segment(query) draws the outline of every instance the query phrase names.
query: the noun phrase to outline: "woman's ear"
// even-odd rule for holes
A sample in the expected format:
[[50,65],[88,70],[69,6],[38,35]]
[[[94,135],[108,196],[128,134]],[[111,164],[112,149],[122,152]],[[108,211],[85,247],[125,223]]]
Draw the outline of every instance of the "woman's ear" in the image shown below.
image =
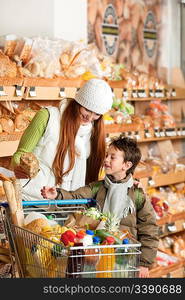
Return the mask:
[[130,169],[132,167],[133,163],[131,161],[127,161],[125,164],[126,168],[126,170]]

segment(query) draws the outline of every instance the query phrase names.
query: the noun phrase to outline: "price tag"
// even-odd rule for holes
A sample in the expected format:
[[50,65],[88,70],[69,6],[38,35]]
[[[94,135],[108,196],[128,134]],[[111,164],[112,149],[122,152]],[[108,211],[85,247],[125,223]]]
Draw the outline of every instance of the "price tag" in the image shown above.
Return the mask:
[[182,135],[181,128],[178,128],[177,131],[177,135],[180,136]]
[[129,138],[132,138],[132,132],[130,130],[127,135]]
[[163,90],[159,89],[158,88],[155,92],[155,96],[158,98],[164,97],[164,93]]
[[22,96],[22,93],[21,86],[16,85],[16,86],[15,89],[16,87],[15,93],[16,91],[16,96]]
[[171,223],[166,225],[168,231],[171,232],[176,232],[177,230],[175,223]]
[[7,95],[4,90],[3,86],[0,86],[0,96],[7,96]]
[[132,92],[132,96],[133,98],[137,98],[138,97],[137,90],[133,90]]
[[158,137],[156,138],[160,137],[160,131],[159,133],[158,129],[154,129],[154,133],[155,137]]
[[149,186],[154,186],[155,185],[155,181],[151,178],[153,177],[149,177],[148,182]]
[[150,132],[147,130],[145,130],[145,136],[148,138],[152,137],[151,136]]
[[136,131],[135,134],[135,138],[138,140],[141,138],[138,131]]
[[144,89],[140,90],[138,90],[138,95],[141,99],[142,98],[146,97],[146,93]]
[[65,89],[64,88],[60,88],[60,93],[59,91],[60,97],[64,98],[65,96],[66,98]]
[[185,135],[185,128],[182,128],[182,132],[181,130],[182,135]]
[[172,89],[171,94],[172,97],[176,97],[176,90],[174,89]]
[[160,130],[160,135],[161,137],[165,137],[165,132],[162,130]]
[[35,87],[30,87],[29,94],[31,97],[36,97],[36,92]]
[[127,89],[123,89],[123,95],[124,97],[128,97],[128,93]]
[[166,136],[167,136],[171,137],[176,136],[176,132],[175,129],[167,128],[166,131]]
[[149,95],[150,97],[154,97],[155,95],[154,91],[151,89],[149,91]]

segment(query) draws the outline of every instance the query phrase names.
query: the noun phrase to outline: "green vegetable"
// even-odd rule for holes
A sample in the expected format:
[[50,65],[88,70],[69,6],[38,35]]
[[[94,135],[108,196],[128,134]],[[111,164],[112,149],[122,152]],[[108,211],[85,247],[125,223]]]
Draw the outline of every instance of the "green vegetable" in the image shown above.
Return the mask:
[[110,236],[114,238],[115,240],[115,244],[122,244],[122,240],[117,237],[113,234],[112,234],[109,232],[103,229],[100,229],[96,230],[96,235],[100,237],[101,239],[101,243],[104,239],[105,240],[106,237]]
[[52,257],[53,255],[55,258],[60,257],[65,255],[65,251],[64,247],[59,245],[55,244],[51,250]]

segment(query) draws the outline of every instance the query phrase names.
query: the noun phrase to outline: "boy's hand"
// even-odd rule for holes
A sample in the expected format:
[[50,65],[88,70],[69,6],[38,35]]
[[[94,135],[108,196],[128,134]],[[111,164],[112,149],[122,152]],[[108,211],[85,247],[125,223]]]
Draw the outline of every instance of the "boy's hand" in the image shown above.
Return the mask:
[[139,269],[139,278],[149,278],[149,269],[146,267],[140,266]]
[[55,187],[50,187],[44,186],[41,190],[41,196],[42,194],[43,198],[48,199],[55,199],[57,196],[57,191]]

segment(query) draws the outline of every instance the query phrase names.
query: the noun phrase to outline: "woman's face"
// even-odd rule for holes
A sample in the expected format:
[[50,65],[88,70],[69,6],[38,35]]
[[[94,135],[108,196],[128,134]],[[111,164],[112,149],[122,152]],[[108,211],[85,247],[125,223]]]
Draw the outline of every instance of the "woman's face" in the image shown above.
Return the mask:
[[80,115],[81,125],[85,125],[99,119],[101,115],[99,114],[97,114],[81,106],[80,109]]

